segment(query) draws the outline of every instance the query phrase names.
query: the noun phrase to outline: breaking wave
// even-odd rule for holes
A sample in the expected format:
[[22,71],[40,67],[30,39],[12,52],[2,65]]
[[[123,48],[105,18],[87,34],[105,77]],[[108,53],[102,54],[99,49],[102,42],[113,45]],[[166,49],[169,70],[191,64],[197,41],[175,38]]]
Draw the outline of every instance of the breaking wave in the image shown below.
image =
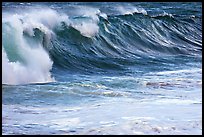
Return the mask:
[[129,7],[128,9],[123,7],[118,7],[118,14],[110,14],[104,13],[96,8],[81,8],[78,12],[78,16],[72,16],[62,12],[49,8],[37,10],[33,9],[26,13],[19,13],[15,14],[9,13],[4,13],[2,19],[2,60],[3,84],[17,84],[53,82],[55,79],[52,75],[53,66],[58,69],[73,70],[81,73],[86,72],[95,73],[99,73],[111,71],[122,71],[127,69],[131,66],[137,67],[147,64],[159,64],[163,61],[171,62],[172,60],[168,57],[177,56],[197,56],[202,57],[202,17],[195,15],[189,15],[183,16],[167,13],[151,15],[143,8]]

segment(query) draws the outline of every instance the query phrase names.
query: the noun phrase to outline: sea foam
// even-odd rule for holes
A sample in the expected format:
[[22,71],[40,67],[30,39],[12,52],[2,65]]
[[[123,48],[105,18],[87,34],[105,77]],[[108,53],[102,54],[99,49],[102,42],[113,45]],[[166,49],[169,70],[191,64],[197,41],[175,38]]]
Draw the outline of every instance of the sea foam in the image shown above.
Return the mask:
[[[46,24],[45,17],[42,21],[39,14],[38,18],[33,18],[32,14],[22,15],[17,14],[6,17],[8,18],[3,18],[3,34],[2,57],[2,75],[3,73],[2,82],[4,84],[8,84],[15,85],[19,84],[36,83],[42,83],[51,82],[55,80],[51,76],[50,70],[52,69],[52,65],[53,63],[49,56],[48,52],[43,48],[43,43],[37,42],[39,43],[33,43],[33,41],[26,41],[24,36],[24,32],[27,32],[30,36],[34,36],[33,28],[37,28],[44,32],[44,35],[51,36],[51,30],[48,28],[54,26],[53,22],[50,24]],[[47,15],[47,20],[53,19],[53,16]],[[21,60],[13,55],[13,52],[21,58]],[[8,41],[13,41],[11,42]]]

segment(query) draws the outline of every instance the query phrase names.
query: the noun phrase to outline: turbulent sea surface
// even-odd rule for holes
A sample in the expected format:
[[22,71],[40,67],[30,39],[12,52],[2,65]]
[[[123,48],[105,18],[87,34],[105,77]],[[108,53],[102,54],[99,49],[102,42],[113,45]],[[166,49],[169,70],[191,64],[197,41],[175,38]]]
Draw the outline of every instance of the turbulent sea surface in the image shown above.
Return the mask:
[[202,134],[202,3],[172,3],[128,2],[69,2],[59,3],[50,2],[36,3],[13,3],[2,3],[2,134]]

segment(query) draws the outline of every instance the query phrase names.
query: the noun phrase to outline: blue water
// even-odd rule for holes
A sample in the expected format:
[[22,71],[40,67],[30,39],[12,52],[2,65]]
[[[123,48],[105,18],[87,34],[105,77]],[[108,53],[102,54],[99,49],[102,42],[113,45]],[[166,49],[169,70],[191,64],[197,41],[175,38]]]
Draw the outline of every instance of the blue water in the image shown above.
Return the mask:
[[186,3],[133,2],[129,3],[123,2],[73,2],[15,3],[2,3],[2,134],[75,134],[168,134],[202,134],[202,19],[202,3],[196,2]]

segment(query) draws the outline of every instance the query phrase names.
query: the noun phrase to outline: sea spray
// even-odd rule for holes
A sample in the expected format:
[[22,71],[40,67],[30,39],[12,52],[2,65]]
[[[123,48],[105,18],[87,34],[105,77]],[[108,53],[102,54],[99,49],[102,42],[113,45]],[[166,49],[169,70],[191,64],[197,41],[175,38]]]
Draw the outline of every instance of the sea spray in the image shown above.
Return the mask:
[[[50,71],[53,63],[48,54],[43,47],[42,43],[33,43],[31,40],[30,42],[25,40],[24,33],[24,29],[27,24],[22,22],[22,16],[18,15],[13,15],[4,22],[3,23],[3,45],[2,54],[3,66],[2,68],[3,76],[2,80],[3,84],[10,84],[14,85],[19,84],[36,83],[40,83],[51,82],[55,79],[51,77],[51,75]],[[10,43],[10,38],[14,38],[12,40],[13,43]],[[16,56],[12,54],[13,51],[16,52]]]

